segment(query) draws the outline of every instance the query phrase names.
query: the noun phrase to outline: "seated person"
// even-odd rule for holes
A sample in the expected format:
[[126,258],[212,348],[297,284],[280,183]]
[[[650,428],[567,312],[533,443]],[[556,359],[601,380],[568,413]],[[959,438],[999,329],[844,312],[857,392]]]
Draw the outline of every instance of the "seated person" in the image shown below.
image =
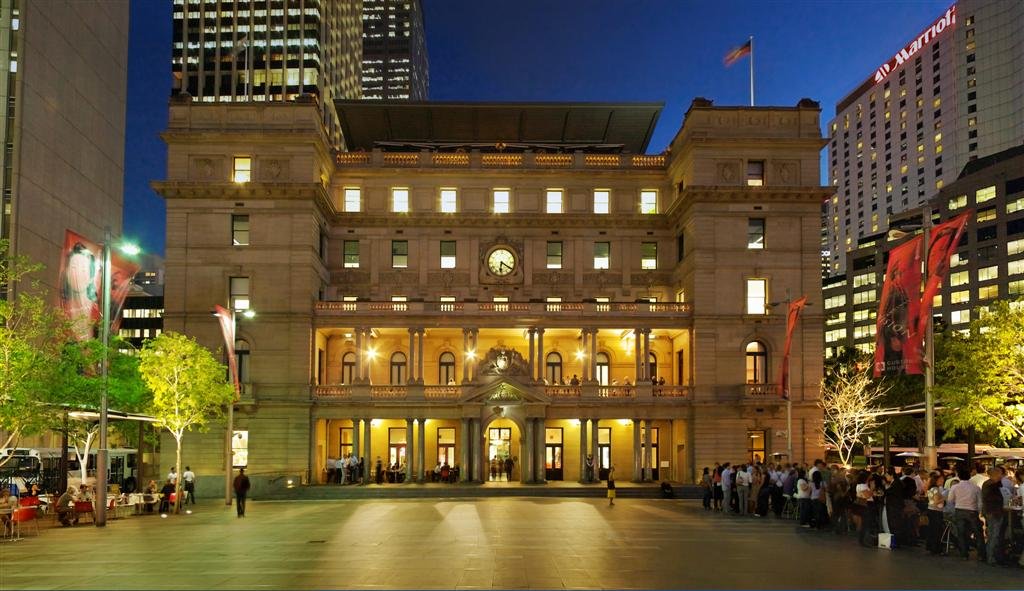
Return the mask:
[[79,492],[78,496],[76,500],[92,502],[94,498],[91,488],[86,484],[84,483],[80,485]]
[[157,494],[158,490],[157,486],[154,480],[150,480],[143,493],[143,503],[145,504],[146,512],[153,512],[154,507],[158,500]]
[[450,467],[446,462],[441,466],[440,471],[440,481],[445,482],[450,482],[451,471]]
[[160,512],[165,513],[169,511],[170,507],[171,496],[175,491],[175,484],[168,478],[161,490]]
[[11,489],[5,486],[0,491],[0,521],[3,525],[5,534],[9,529],[13,532],[12,514],[18,509],[18,499],[11,494]]
[[59,521],[64,527],[70,526],[78,523],[78,518],[73,506],[75,498],[75,488],[69,487],[66,492],[59,497],[56,504],[56,514]]

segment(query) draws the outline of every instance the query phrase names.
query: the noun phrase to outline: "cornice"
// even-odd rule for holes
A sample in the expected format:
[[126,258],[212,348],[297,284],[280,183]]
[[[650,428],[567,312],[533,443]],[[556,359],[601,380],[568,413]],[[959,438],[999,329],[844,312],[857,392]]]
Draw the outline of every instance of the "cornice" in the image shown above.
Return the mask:
[[466,213],[447,214],[427,212],[423,213],[399,214],[336,213],[331,219],[332,224],[349,227],[446,227],[459,226],[505,228],[530,227],[565,229],[569,228],[600,229],[622,229],[671,230],[671,223],[668,217],[662,214],[649,215],[547,214],[525,215],[510,214]]

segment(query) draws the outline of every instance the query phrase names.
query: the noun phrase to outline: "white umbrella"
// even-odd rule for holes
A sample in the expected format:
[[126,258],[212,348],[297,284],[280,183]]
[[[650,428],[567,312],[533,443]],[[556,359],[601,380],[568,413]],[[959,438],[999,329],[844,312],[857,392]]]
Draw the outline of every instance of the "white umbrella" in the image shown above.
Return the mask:
[[942,461],[964,461],[964,458],[953,456],[949,456],[941,458]]
[[912,457],[917,458],[922,457],[922,454],[917,452],[909,451],[907,452],[903,452],[896,455],[896,457]]

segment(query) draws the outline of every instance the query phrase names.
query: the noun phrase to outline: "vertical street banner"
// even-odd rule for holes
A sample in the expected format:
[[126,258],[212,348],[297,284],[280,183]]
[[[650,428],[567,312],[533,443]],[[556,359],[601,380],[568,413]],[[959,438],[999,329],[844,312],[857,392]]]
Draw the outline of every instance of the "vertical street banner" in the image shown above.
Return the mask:
[[[79,341],[95,338],[95,329],[102,317],[103,269],[103,250],[101,246],[70,230],[66,230],[59,277],[60,285],[60,306],[70,321],[73,335]],[[111,332],[116,334],[120,324],[120,314],[134,276],[139,271],[139,266],[113,253],[111,257]]]
[[931,319],[932,302],[949,273],[949,262],[961,239],[967,220],[974,215],[974,210],[969,210],[958,216],[941,224],[935,226],[931,229],[927,257],[927,273],[924,290],[921,301],[919,324],[922,328],[922,335]]
[[225,343],[225,350],[227,353],[229,369],[235,390],[235,399],[238,400],[240,393],[240,386],[237,363],[235,352],[235,330],[233,318],[234,313],[227,310],[218,304],[215,308],[215,314],[219,321]]
[[803,296],[789,304],[787,316],[787,323],[786,336],[784,344],[780,384],[781,396],[785,399],[789,399],[789,359],[793,333],[798,322],[801,313],[807,302],[807,297]]
[[918,328],[921,282],[921,249],[924,236],[918,235],[890,251],[888,263],[877,314],[876,329],[876,344],[874,360],[874,376],[909,374],[922,374],[922,345],[923,333]]

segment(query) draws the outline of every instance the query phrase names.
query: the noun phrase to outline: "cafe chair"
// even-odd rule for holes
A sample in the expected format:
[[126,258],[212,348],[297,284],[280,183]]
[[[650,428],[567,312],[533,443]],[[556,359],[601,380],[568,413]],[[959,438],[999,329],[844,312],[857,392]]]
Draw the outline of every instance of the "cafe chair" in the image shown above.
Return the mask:
[[37,517],[38,515],[35,506],[18,508],[12,515],[12,535],[14,540],[21,540],[21,524],[30,522],[34,524],[35,528],[35,535],[39,536],[39,527]]
[[88,514],[91,520],[95,523],[95,514],[93,505],[91,501],[74,501],[74,510],[76,519],[81,519],[82,515]]

